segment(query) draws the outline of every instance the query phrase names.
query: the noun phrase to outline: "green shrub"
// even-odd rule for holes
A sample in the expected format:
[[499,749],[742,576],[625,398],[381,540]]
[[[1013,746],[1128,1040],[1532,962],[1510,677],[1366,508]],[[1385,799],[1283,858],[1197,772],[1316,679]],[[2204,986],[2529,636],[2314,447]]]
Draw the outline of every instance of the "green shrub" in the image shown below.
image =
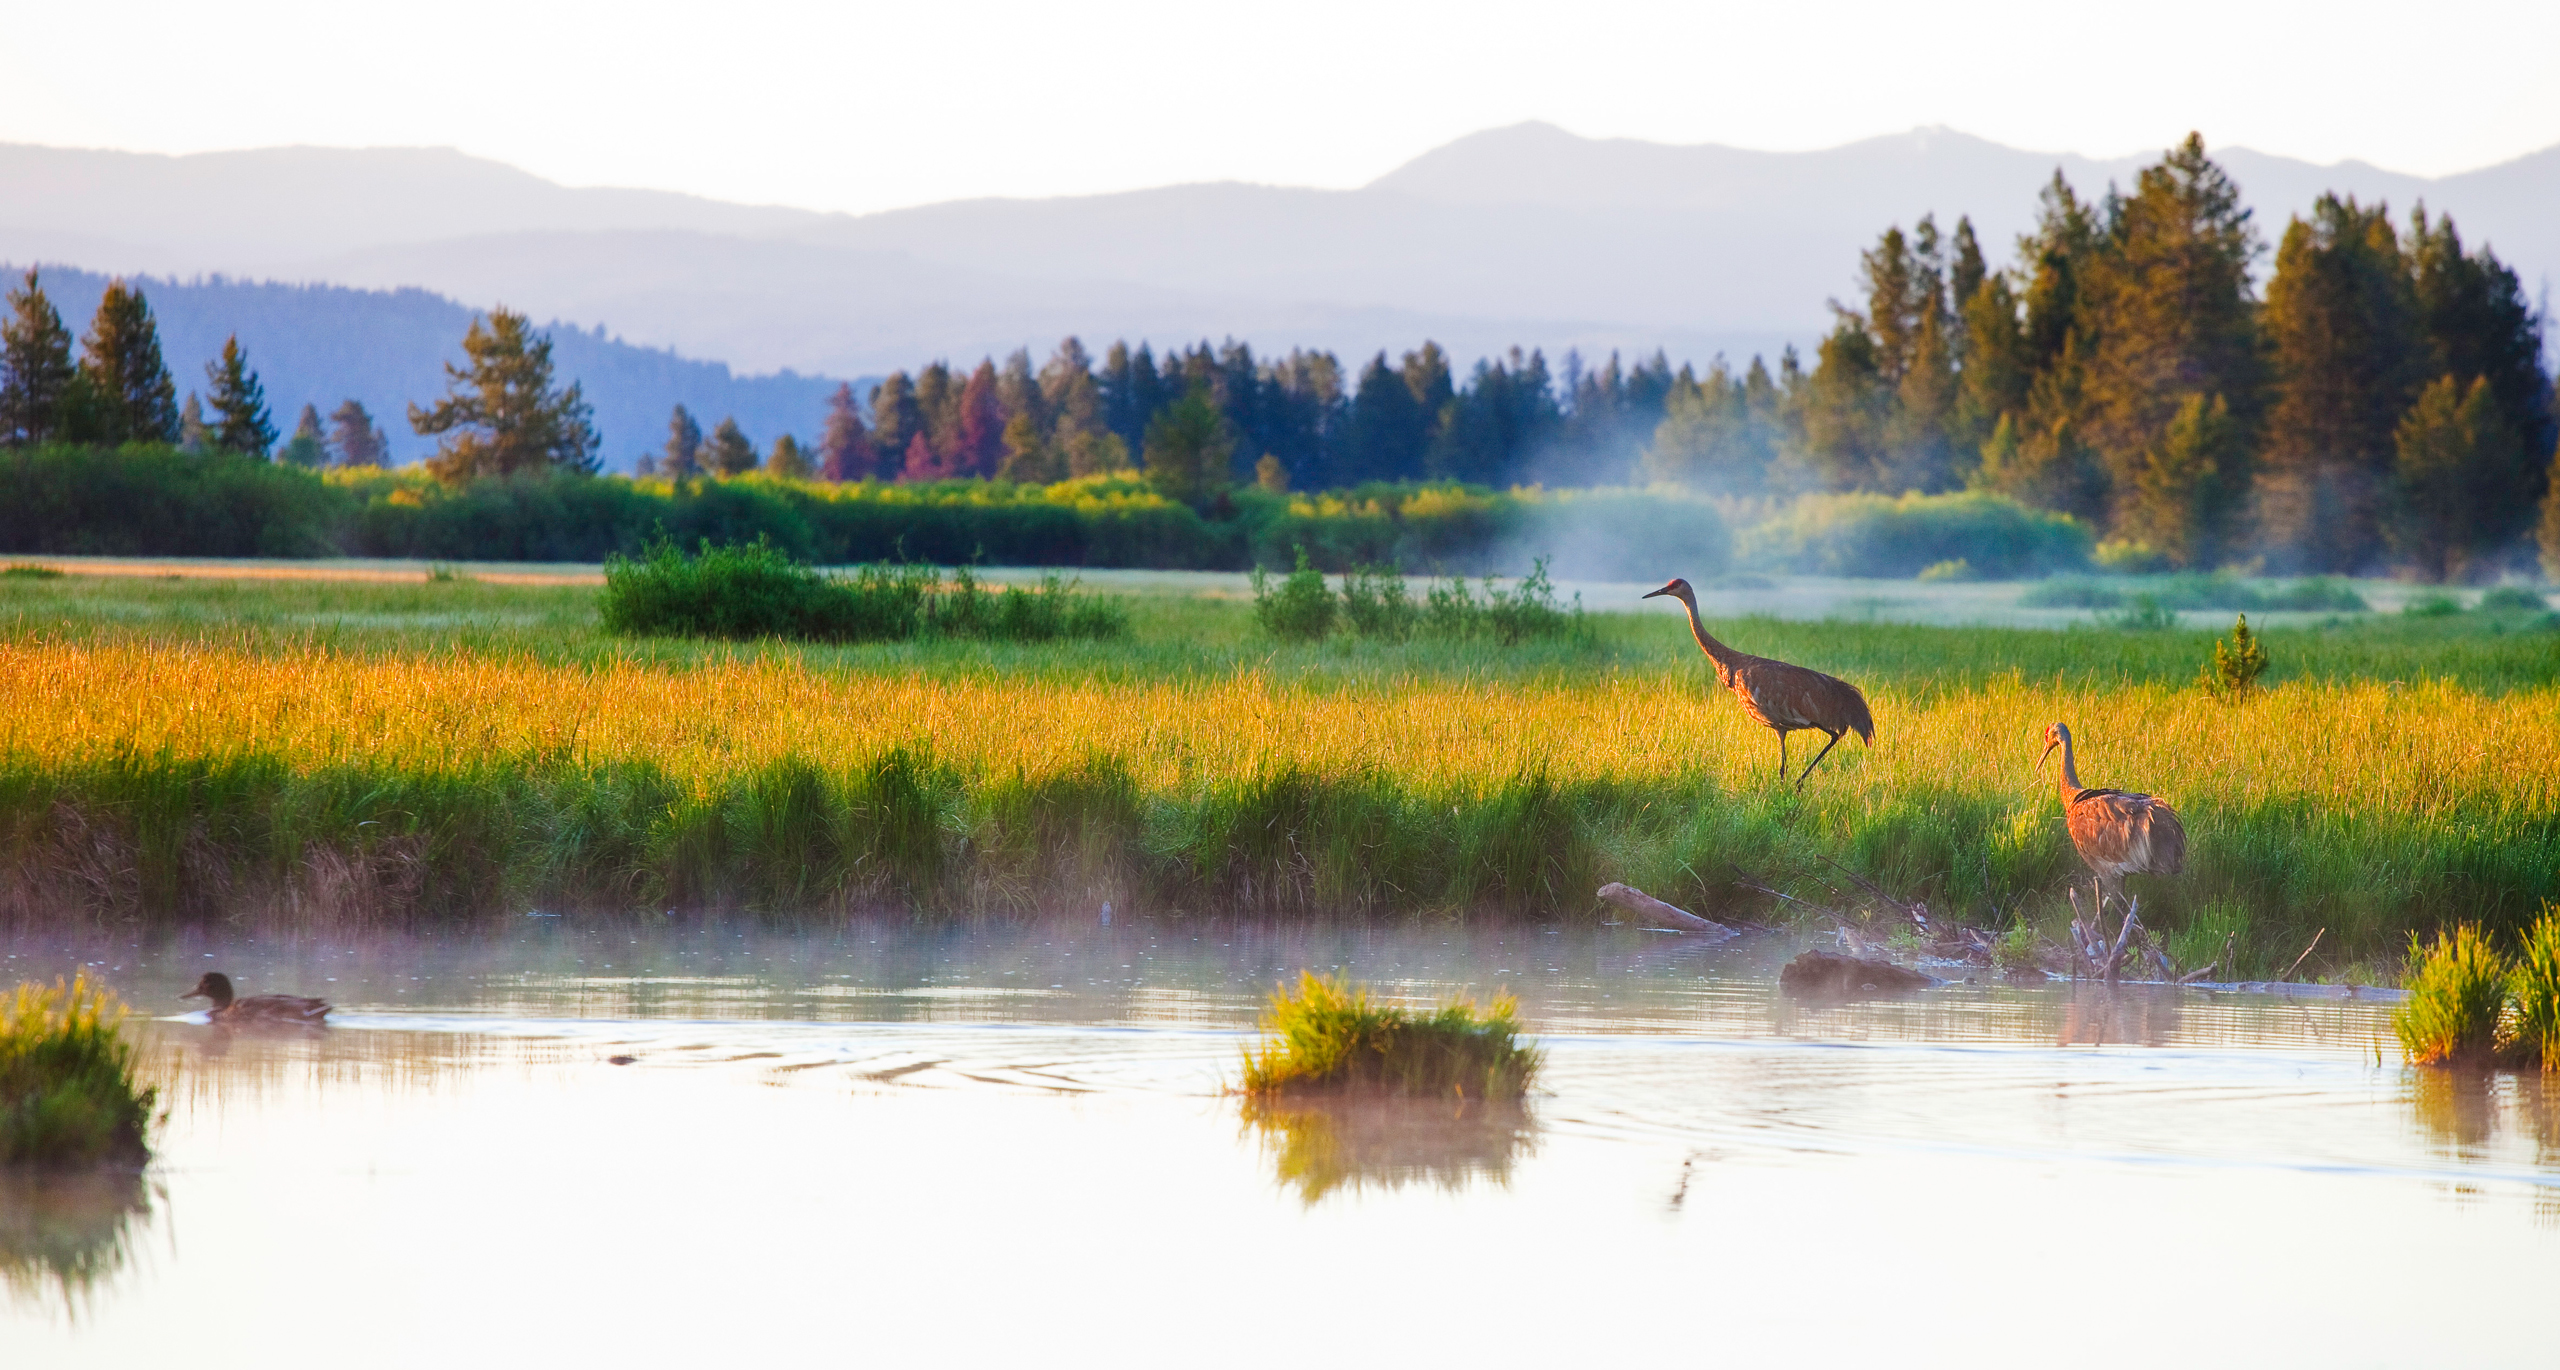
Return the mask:
[[228,452],[188,453],[172,447],[138,444],[114,448],[51,445],[0,452],[0,550],[37,553],[136,556],[289,557],[331,555],[355,501],[311,471]]
[[1907,578],[1936,563],[1962,557],[1984,579],[2014,579],[2081,569],[2089,564],[2093,537],[2085,523],[1999,496],[1975,493],[1928,495],[1913,493],[1897,498],[1876,494],[1807,495],[1777,516],[1747,531],[1742,538],[1744,561],[1755,566],[1817,575]]
[[2537,919],[2523,937],[2521,950],[2510,972],[2509,993],[2514,1009],[2509,1047],[2511,1054],[2521,1062],[2538,1064],[2545,1071],[2560,1071],[2560,903],[2546,903]]
[[2490,613],[2543,613],[2550,607],[2542,594],[2526,588],[2515,586],[2499,586],[2486,591],[2474,607],[2475,612]]
[[50,987],[23,982],[10,999],[0,1002],[0,1167],[76,1168],[104,1164],[139,1165],[149,1159],[147,1136],[157,1090],[137,1082],[135,1050],[118,1030],[126,1011],[119,998],[82,977]]
[[1295,992],[1275,990],[1260,1026],[1273,1038],[1244,1056],[1242,1090],[1252,1096],[1354,1092],[1515,1100],[1523,1096],[1541,1064],[1540,1053],[1520,1043],[1515,1000],[1504,997],[1483,1008],[1470,1001],[1454,1001],[1426,1014],[1372,1004],[1366,990],[1307,972]]
[[1305,548],[1298,548],[1295,568],[1276,590],[1271,587],[1266,573],[1257,567],[1250,576],[1256,622],[1265,633],[1283,642],[1310,642],[1324,639],[1333,628],[1338,606],[1321,573],[1311,567]]
[[1340,596],[1341,618],[1356,636],[1381,641],[1402,641],[1412,636],[1420,618],[1422,608],[1412,600],[1404,577],[1389,567],[1369,566],[1356,569],[1344,577]]
[[2199,672],[2198,685],[2206,691],[2227,700],[2239,700],[2254,691],[2269,662],[2262,643],[2249,628],[2244,613],[2237,617],[2227,646],[2224,639],[2216,638],[2211,661]]
[[1959,582],[1975,579],[1970,563],[1966,559],[1959,558],[1931,564],[1921,571],[1916,579],[1926,583]]
[[2447,617],[2457,615],[2462,612],[2461,604],[2451,596],[2440,593],[2431,593],[2414,597],[2403,606],[2403,614],[2412,617]]
[[2097,567],[2111,574],[2122,575],[2146,575],[2169,571],[2172,567],[2168,556],[2147,543],[2131,540],[2113,539],[2098,543],[2091,558]]
[[965,567],[947,592],[936,569],[917,565],[865,565],[848,576],[824,576],[762,540],[738,546],[704,546],[693,556],[663,542],[644,559],[609,558],[599,609],[604,627],[621,634],[751,639],[767,637],[828,642],[892,641],[931,636],[1018,641],[1120,637],[1127,632],[1127,610],[1115,600],[1075,592],[1053,574],[1035,592],[1013,587],[989,593]]
[[2411,935],[2406,986],[2408,996],[2393,1014],[2393,1028],[2408,1059],[2417,1065],[2486,1063],[2492,1053],[2508,986],[2507,970],[2478,928],[2461,924],[2439,935],[2430,947]]
[[2156,596],[2137,593],[2121,612],[2109,617],[2107,621],[2111,626],[2130,631],[2154,631],[2174,628],[2180,625],[2176,613],[2167,608]]
[[60,579],[65,574],[57,568],[32,564],[14,564],[0,569],[0,578],[13,579]]

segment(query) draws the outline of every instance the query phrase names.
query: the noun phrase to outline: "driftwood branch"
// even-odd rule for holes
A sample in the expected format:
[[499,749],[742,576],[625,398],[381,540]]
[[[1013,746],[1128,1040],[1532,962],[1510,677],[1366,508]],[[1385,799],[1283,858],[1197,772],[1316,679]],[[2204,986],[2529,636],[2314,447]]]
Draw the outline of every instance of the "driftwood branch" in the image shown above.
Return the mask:
[[1623,883],[1613,882],[1597,890],[1598,898],[1638,917],[1669,927],[1707,934],[1716,941],[1738,935],[1734,929],[1687,912]]
[[2123,924],[2113,947],[2108,953],[2099,977],[2111,984],[2115,981],[2122,958],[2130,945],[2139,926],[2138,917],[2138,898],[2129,902]]
[[2178,977],[2177,984],[2190,984],[2202,979],[2216,969],[2220,963],[2212,963]]
[[2314,937],[2288,969],[2283,976],[2279,977],[2279,983],[2290,981],[2293,975],[2306,960],[2325,934],[2325,927],[2316,932]]

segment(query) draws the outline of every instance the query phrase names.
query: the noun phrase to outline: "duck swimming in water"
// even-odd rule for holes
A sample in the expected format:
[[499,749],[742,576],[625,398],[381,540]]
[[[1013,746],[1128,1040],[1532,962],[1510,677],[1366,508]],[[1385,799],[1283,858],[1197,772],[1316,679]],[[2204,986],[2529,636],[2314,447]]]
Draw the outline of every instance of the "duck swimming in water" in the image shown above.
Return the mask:
[[320,999],[280,995],[263,995],[237,999],[227,975],[217,972],[208,972],[202,976],[194,989],[180,998],[206,998],[212,1002],[209,1019],[216,1024],[248,1024],[319,1025],[330,1011],[330,1005]]

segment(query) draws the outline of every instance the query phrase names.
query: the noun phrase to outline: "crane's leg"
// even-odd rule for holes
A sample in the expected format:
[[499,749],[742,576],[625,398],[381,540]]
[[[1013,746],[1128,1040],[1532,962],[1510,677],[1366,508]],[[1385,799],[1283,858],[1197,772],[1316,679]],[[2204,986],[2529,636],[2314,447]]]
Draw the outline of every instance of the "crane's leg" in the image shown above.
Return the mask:
[[1780,779],[1784,780],[1786,770],[1790,768],[1787,756],[1787,731],[1782,729],[1778,733],[1781,744],[1781,756]]
[[1805,779],[1819,762],[1845,733],[1833,733],[1824,747],[1808,765],[1803,774],[1798,777],[1796,788],[1800,792]]

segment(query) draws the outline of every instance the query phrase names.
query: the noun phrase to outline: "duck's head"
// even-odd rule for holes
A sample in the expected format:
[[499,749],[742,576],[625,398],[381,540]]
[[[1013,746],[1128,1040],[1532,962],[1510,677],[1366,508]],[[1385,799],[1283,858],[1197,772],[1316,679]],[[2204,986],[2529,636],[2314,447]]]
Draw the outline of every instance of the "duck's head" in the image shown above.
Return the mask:
[[1693,589],[1685,579],[1675,577],[1667,582],[1664,586],[1641,597],[1646,599],[1668,595],[1686,602],[1693,602]]
[[216,1011],[229,1007],[234,998],[234,991],[226,975],[218,972],[207,972],[200,979],[194,989],[185,994],[181,998],[208,998]]

